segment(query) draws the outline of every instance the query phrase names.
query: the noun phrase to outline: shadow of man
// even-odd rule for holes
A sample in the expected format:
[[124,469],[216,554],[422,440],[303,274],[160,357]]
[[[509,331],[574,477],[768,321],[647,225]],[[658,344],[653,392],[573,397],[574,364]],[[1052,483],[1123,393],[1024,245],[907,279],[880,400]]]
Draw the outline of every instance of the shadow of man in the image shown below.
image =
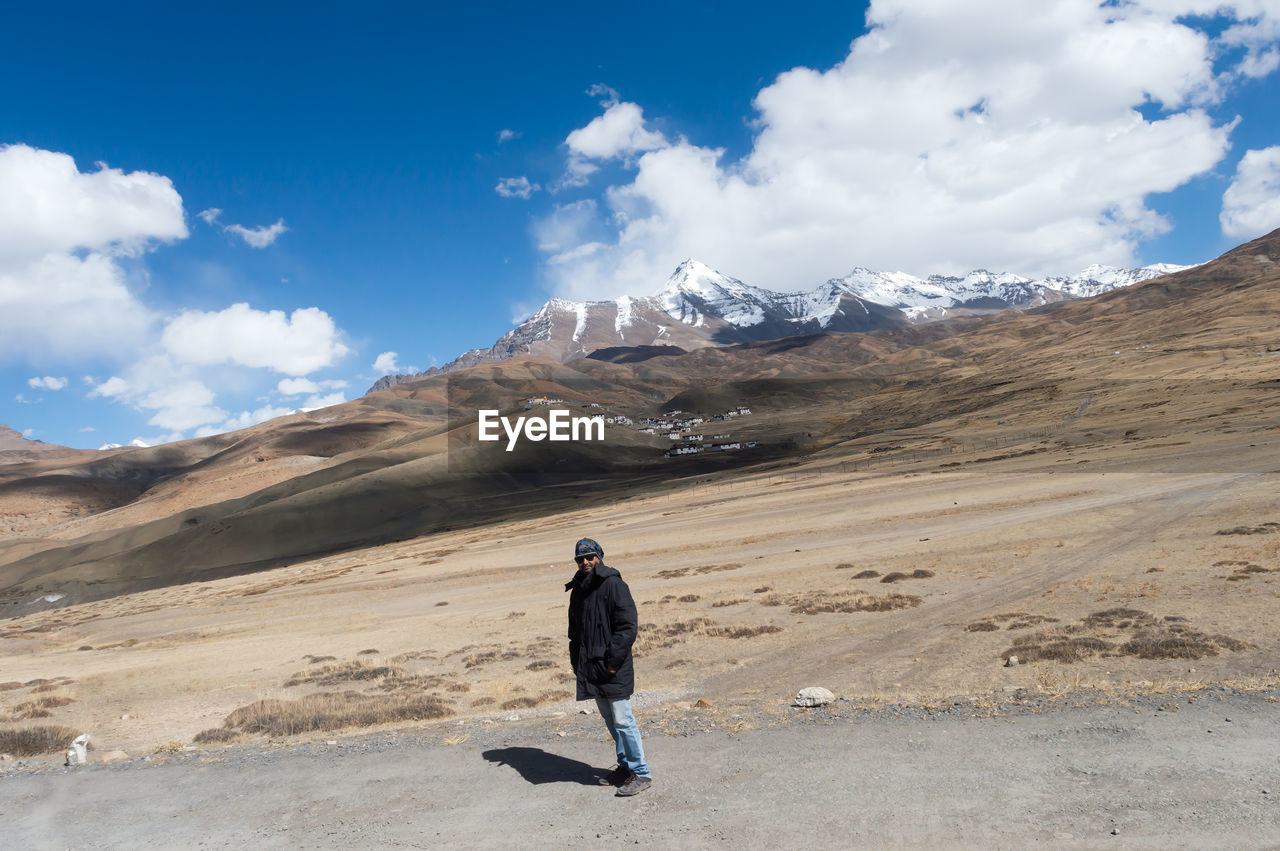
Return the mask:
[[482,754],[485,759],[499,765],[507,765],[513,768],[528,782],[535,785],[562,782],[586,785],[598,785],[598,780],[607,773],[583,762],[529,747],[508,747],[488,750]]

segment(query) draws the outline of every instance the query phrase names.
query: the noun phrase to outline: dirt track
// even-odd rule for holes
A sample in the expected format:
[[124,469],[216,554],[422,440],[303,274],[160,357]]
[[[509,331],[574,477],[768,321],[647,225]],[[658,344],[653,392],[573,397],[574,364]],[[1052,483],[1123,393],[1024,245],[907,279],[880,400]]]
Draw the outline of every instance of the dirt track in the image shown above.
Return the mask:
[[[772,726],[730,734],[711,717],[690,713],[665,735],[653,725],[645,744],[657,783],[636,799],[619,799],[594,783],[612,756],[597,718],[577,715],[483,725],[475,723],[274,749],[244,746],[75,769],[18,770],[0,776],[0,810],[5,813],[6,844],[24,848],[315,847],[551,847],[600,842],[682,847],[729,843],[758,847],[789,845],[945,847],[1271,847],[1280,842],[1280,723],[1276,692],[1248,693],[1214,688],[1178,695],[1143,695],[1121,704],[1075,708],[1065,703],[980,718],[961,708],[935,715],[911,709],[791,711]],[[658,709],[641,709],[641,724]]]

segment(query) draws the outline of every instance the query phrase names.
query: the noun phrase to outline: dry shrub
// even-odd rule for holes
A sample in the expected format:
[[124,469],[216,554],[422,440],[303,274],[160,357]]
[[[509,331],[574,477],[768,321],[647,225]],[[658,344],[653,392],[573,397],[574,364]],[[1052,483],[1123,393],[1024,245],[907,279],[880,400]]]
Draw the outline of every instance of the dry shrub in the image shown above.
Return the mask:
[[544,670],[556,667],[556,663],[554,661],[546,660],[538,660],[528,664],[525,669],[532,671]]
[[32,693],[44,693],[56,690],[70,684],[75,681],[63,678],[60,682],[50,682],[35,687],[31,689]]
[[935,572],[926,569],[918,568],[911,572],[911,578],[922,579],[935,577]]
[[762,586],[754,589],[752,593],[757,594],[767,593],[773,590],[771,586]]
[[685,603],[692,603],[697,602],[701,599],[699,595],[693,594],[687,594],[689,595],[684,595],[678,598],[678,602]]
[[1218,530],[1215,534],[1220,536],[1239,535],[1247,535],[1266,534],[1280,532],[1280,522],[1267,522],[1256,526],[1240,526],[1229,529]]
[[449,605],[448,601],[440,601],[435,604],[436,607],[440,607]]
[[437,695],[371,695],[353,691],[317,693],[292,700],[271,699],[259,701],[233,711],[223,722],[226,729],[239,729],[246,734],[264,734],[272,737],[295,735],[311,731],[334,730],[349,727],[366,727],[395,722],[439,719],[453,714],[452,709]]
[[389,676],[375,686],[377,691],[386,692],[423,691],[443,686],[447,680],[446,676],[437,674],[431,675],[416,675],[394,674]]
[[573,697],[573,694],[567,691],[558,690],[556,691],[545,691],[536,696],[522,696],[505,702],[500,706],[504,710],[532,708],[546,703],[563,700]]
[[482,653],[472,654],[464,657],[464,667],[469,668],[481,666],[492,662],[509,660],[519,658],[521,654],[513,650],[492,650]]
[[398,666],[382,665],[373,665],[356,661],[340,665],[329,665],[310,671],[294,673],[284,684],[285,688],[305,684],[325,686],[348,682],[364,681],[403,676],[404,670]]
[[336,657],[329,655],[307,655],[302,658],[306,659],[309,664],[316,664],[331,661],[336,661]]
[[742,604],[748,602],[748,599],[739,597],[725,600],[717,601],[711,604],[713,608],[722,607],[727,607]]
[[909,579],[920,579],[931,578],[935,575],[932,571],[925,569],[915,569],[912,573],[908,574],[901,572],[891,572],[879,580],[883,583],[893,583]]
[[656,574],[656,578],[667,579],[678,578],[689,575],[728,571],[739,569],[743,567],[744,563],[728,563],[730,564],[707,565],[666,570],[660,571]]
[[908,575],[902,572],[894,571],[885,575],[880,579],[881,583],[895,583],[910,578]]
[[865,569],[853,575],[852,579],[864,579],[881,577],[881,575],[878,571],[871,569]]
[[989,621],[979,621],[966,626],[964,631],[971,632],[975,632],[994,631],[999,630],[999,626]]
[[894,594],[878,597],[859,591],[858,592],[829,594],[817,592],[806,595],[800,594],[786,595],[774,594],[760,600],[763,606],[789,606],[791,612],[799,614],[881,612],[912,608],[922,604],[923,599],[913,595]]
[[23,683],[16,681],[9,681],[7,682],[0,683],[0,691],[7,691],[23,687]]
[[966,627],[966,631],[994,631],[1000,628],[999,624],[1006,623],[1009,630],[1019,630],[1046,623],[1057,623],[1058,619],[1054,617],[1023,612],[1012,612],[992,615]]
[[356,655],[377,655],[381,652],[377,649],[371,648],[359,651]]
[[194,744],[223,744],[233,742],[239,740],[242,735],[239,731],[225,728],[212,728],[199,732],[192,740]]
[[494,704],[497,700],[491,696],[484,696],[473,700],[471,706],[476,707],[485,706]]
[[772,634],[781,632],[783,628],[773,625],[763,625],[759,626],[717,627],[707,629],[706,635],[736,639],[753,637],[765,634]]
[[32,726],[7,729],[0,729],[0,752],[16,756],[31,756],[65,750],[78,734],[75,729],[63,726]]
[[1044,659],[1069,663],[1096,656],[1132,656],[1144,659],[1197,659],[1218,654],[1221,650],[1236,651],[1250,649],[1252,645],[1224,635],[1210,635],[1194,630],[1180,616],[1166,616],[1162,621],[1140,609],[1115,608],[1089,614],[1077,625],[1070,625],[1019,638],[1001,656],[1006,659],[1016,654],[1022,663]]
[[506,619],[516,619],[522,617],[524,617],[526,613],[521,611],[512,611],[507,614]]
[[451,683],[446,688],[447,691],[457,693],[465,693],[471,691],[471,685],[465,682]]

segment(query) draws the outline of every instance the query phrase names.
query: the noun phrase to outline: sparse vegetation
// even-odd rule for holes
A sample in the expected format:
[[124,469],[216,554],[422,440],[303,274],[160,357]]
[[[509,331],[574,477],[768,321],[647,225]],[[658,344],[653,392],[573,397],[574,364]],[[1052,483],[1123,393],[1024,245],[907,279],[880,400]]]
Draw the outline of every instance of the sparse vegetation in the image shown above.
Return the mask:
[[295,673],[284,683],[285,688],[307,684],[322,686],[328,686],[346,682],[366,681],[404,675],[404,668],[392,665],[374,665],[358,661],[337,665],[327,665],[318,669]]
[[702,574],[735,570],[743,567],[743,563],[731,563],[727,564],[706,565],[665,570],[659,571],[655,577],[662,579],[673,579],[695,574]]
[[876,578],[881,576],[880,572],[872,569],[865,569],[853,575],[852,579],[861,579]]
[[1001,657],[1017,656],[1021,663],[1045,660],[1070,663],[1097,656],[1132,656],[1144,659],[1197,659],[1218,654],[1221,650],[1238,651],[1251,648],[1248,643],[1222,635],[1210,635],[1194,630],[1179,616],[1158,619],[1144,611],[1125,608],[1115,608],[1090,614],[1078,624],[1069,625],[1018,638]]
[[701,599],[699,595],[693,594],[687,594],[689,595],[684,595],[678,598],[678,602],[685,603],[692,603],[697,602]]
[[246,734],[263,734],[272,737],[294,735],[312,731],[333,730],[349,727],[365,727],[394,722],[440,719],[454,713],[440,696],[417,694],[388,696],[367,694],[355,691],[317,693],[292,700],[273,699],[258,701],[233,711],[224,721],[224,728],[231,730],[237,729]]
[[1057,623],[1058,619],[1050,616],[1021,612],[1012,612],[993,615],[987,617],[978,622],[967,625],[965,630],[972,632],[999,630],[1004,623],[1007,630],[1020,630],[1047,623]]
[[31,756],[65,750],[78,734],[73,728],[62,726],[32,726],[7,729],[0,729],[0,751],[14,756]]
[[913,595],[893,594],[877,597],[862,591],[855,592],[796,594],[789,595],[773,594],[760,601],[763,606],[788,606],[792,613],[811,615],[825,613],[883,612],[917,607],[924,599]]
[[714,602],[711,604],[713,608],[726,607],[742,604],[748,602],[747,598],[738,597]]
[[237,741],[242,737],[240,731],[224,728],[212,728],[197,733],[193,740],[193,744],[225,744]]
[[528,664],[526,668],[531,671],[544,670],[556,667],[556,663],[549,660],[538,660]]
[[1280,522],[1266,522],[1256,526],[1239,526],[1228,529],[1218,530],[1215,534],[1220,536],[1241,535],[1248,535],[1267,534],[1280,532]]

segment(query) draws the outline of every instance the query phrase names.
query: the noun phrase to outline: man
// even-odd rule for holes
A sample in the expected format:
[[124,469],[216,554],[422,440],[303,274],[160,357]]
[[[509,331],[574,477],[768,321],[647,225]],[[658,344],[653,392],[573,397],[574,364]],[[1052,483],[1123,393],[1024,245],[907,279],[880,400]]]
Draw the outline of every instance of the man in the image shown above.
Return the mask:
[[648,788],[652,782],[649,768],[645,762],[641,738],[630,704],[630,698],[634,690],[634,669],[631,649],[637,634],[638,622],[637,610],[628,587],[618,571],[605,565],[601,546],[592,539],[584,538],[575,544],[576,574],[564,589],[571,592],[568,616],[568,633],[571,664],[577,677],[577,700],[594,699],[615,744],[618,765],[599,783],[618,787],[617,796],[632,796]]

